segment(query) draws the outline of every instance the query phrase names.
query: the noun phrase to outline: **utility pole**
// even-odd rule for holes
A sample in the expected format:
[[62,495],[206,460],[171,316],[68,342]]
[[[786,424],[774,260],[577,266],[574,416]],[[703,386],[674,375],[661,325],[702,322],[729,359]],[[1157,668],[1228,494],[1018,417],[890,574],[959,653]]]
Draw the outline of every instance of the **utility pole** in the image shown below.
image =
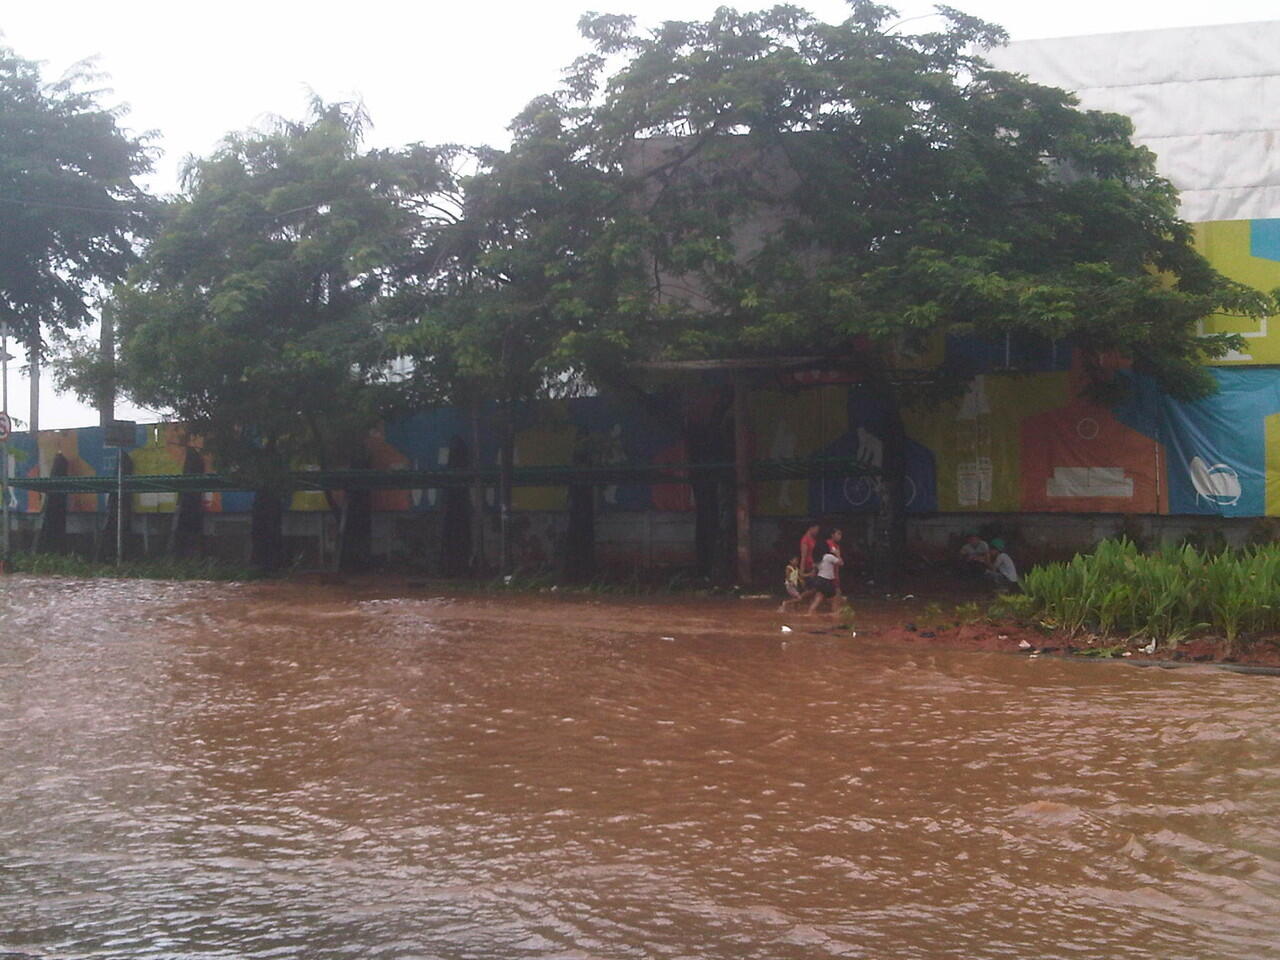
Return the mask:
[[4,439],[0,441],[0,501],[2,505],[0,514],[0,561],[7,561],[10,554],[9,466],[8,433],[11,428],[11,422],[7,414],[8,397],[7,365],[10,357],[7,351],[7,343],[9,331],[7,324],[0,324],[0,416],[3,420],[2,424]]
[[97,398],[100,418],[100,427],[105,430],[114,420],[116,389],[114,319],[111,305],[107,304],[103,306],[100,323],[99,359],[108,373],[106,379],[101,387]]
[[30,403],[28,428],[33,440],[38,441],[36,435],[39,429],[39,390],[40,368],[40,338],[38,324],[28,344],[28,349],[30,393]]

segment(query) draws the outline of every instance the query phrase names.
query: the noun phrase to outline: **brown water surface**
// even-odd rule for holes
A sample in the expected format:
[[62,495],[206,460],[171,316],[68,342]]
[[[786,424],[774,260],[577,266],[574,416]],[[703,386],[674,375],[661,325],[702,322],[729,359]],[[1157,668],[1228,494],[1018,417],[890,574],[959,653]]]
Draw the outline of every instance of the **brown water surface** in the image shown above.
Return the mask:
[[876,646],[801,626],[787,636],[764,604],[699,602],[629,604],[529,598],[409,599],[346,587],[143,583],[10,578],[0,581],[0,957],[79,958],[1095,958],[1280,958],[1280,679]]

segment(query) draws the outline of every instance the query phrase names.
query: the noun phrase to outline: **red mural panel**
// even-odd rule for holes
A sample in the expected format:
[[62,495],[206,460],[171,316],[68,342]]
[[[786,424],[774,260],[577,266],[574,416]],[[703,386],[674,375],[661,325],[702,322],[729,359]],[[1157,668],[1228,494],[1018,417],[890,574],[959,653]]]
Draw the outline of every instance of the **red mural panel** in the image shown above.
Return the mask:
[[1021,454],[1022,510],[1040,512],[1087,512],[1154,513],[1159,511],[1160,490],[1159,473],[1165,456],[1157,442],[1120,422],[1105,408],[1078,398],[1068,406],[1026,418],[1021,425]]

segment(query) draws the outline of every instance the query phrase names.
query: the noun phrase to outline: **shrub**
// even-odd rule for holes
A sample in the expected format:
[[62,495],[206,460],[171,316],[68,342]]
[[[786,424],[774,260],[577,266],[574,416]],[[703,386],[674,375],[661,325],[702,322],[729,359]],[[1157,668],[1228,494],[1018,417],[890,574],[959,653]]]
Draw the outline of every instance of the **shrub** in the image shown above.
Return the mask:
[[1046,564],[1029,570],[1023,581],[1023,610],[1050,626],[1072,635],[1088,630],[1104,635],[1141,636],[1176,642],[1199,630],[1212,629],[1226,637],[1229,651],[1242,633],[1280,633],[1280,544],[1253,544],[1240,551],[1200,549],[1189,543],[1144,554],[1130,539],[1122,538],[1101,542],[1091,555],[1077,554],[1069,563]]

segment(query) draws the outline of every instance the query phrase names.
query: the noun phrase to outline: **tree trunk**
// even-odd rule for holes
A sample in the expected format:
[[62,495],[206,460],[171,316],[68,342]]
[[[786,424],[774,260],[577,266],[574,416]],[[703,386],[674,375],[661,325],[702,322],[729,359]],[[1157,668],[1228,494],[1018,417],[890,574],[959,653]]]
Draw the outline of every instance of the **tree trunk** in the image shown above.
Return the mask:
[[713,582],[725,586],[729,586],[735,583],[735,562],[737,551],[736,505],[732,477],[717,479],[717,515],[716,520],[718,528],[717,545],[713,559],[712,578]]
[[507,403],[502,412],[499,490],[500,532],[500,550],[499,565],[501,574],[508,575],[512,573],[514,560],[511,539],[511,516],[515,439],[514,410],[512,405]]
[[878,386],[884,399],[886,412],[883,430],[883,471],[878,483],[880,506],[877,516],[876,542],[872,549],[881,559],[881,569],[877,572],[879,581],[892,588],[901,582],[906,554],[906,502],[907,448],[905,428],[902,420],[900,401],[896,388],[885,378]]
[[[471,566],[472,548],[472,510],[470,490],[464,487],[448,486],[442,490],[442,517],[438,561],[439,568],[445,577],[459,577],[465,575]],[[470,467],[470,457],[467,445],[462,437],[455,435],[450,442],[447,469],[461,471]]]
[[[203,495],[197,492],[179,493],[172,519],[167,550],[170,557],[185,558],[200,555],[203,530]],[[205,474],[204,457],[194,448],[186,447],[182,474],[189,476]]]
[[[368,569],[372,561],[372,491],[368,489],[349,489],[344,492],[339,540],[339,569],[350,572]],[[356,469],[369,469],[370,461],[366,455],[352,459],[352,467]]]
[[[590,579],[595,569],[594,547],[595,533],[594,523],[595,513],[596,488],[590,482],[570,484],[568,488],[567,523],[561,566],[562,575],[567,582],[583,582]],[[572,460],[574,467],[590,468],[594,463],[591,446],[591,439],[585,428],[579,428]]]
[[752,564],[750,527],[751,513],[751,495],[749,425],[749,387],[744,377],[739,377],[734,383],[733,418],[734,441],[735,561],[734,578],[736,583],[745,587],[752,583]]
[[[68,495],[64,493],[48,493],[44,495],[39,524],[36,533],[32,552],[65,553],[67,546],[66,521],[67,517]],[[49,477],[66,477],[69,465],[64,455],[60,452],[53,457]]]
[[695,534],[695,551],[696,573],[701,577],[713,579],[720,528],[719,519],[719,484],[715,479],[699,478],[691,483],[694,504]]
[[275,572],[284,564],[284,541],[282,525],[285,504],[283,495],[275,491],[257,490],[254,496],[251,515],[251,563],[264,572]]
[[[470,485],[470,554],[468,558],[469,573],[474,577],[481,576],[486,565],[484,542],[485,505],[483,484],[477,475]],[[471,432],[471,462],[477,471],[482,464],[481,428],[480,423],[480,405],[478,400],[473,399],[470,410]]]
[[[694,501],[695,517],[695,543],[698,574],[719,583],[728,584],[732,579],[734,549],[733,534],[735,522],[731,481],[720,475],[710,475],[704,471],[694,471],[690,478]],[[685,446],[690,464],[724,464],[731,460],[731,425],[725,420],[731,405],[732,393],[725,393],[714,405],[704,421],[685,420]]]

